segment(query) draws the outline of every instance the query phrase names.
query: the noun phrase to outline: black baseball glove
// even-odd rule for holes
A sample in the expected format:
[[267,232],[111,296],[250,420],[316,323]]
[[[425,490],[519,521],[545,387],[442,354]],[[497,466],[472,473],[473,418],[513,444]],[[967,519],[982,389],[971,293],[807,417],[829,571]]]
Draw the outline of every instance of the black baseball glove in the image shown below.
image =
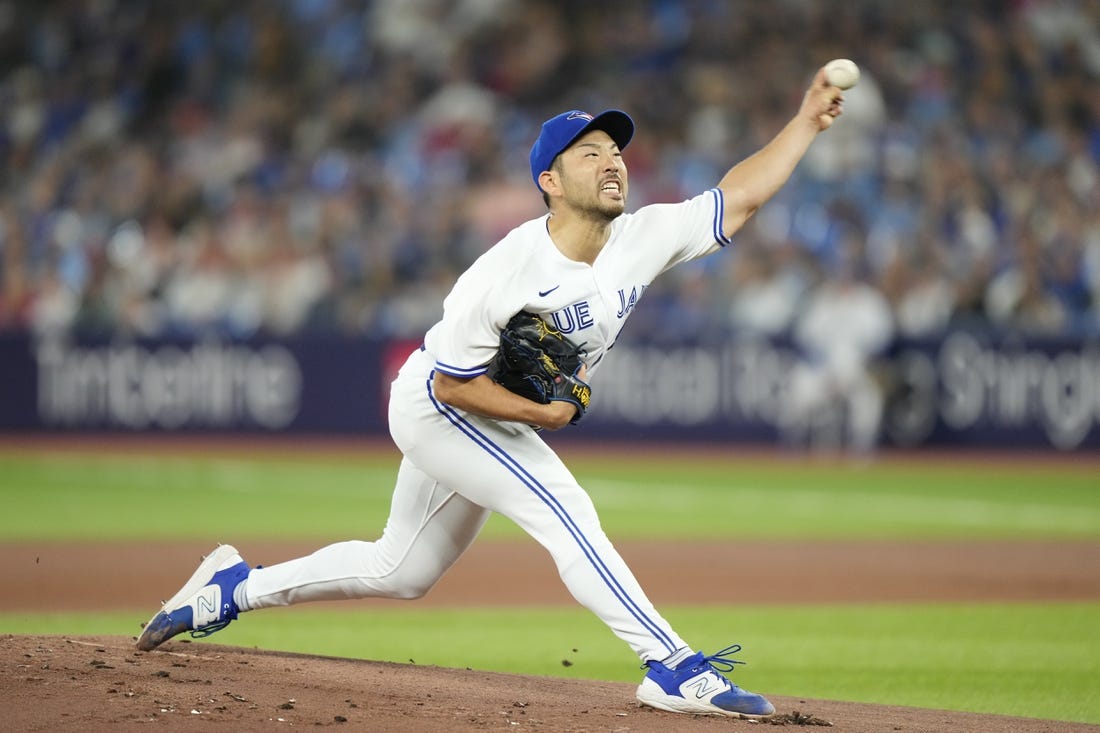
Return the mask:
[[501,334],[499,350],[489,366],[487,374],[500,385],[517,394],[543,404],[558,400],[572,403],[576,409],[576,416],[570,423],[577,424],[590,403],[591,387],[576,376],[583,364],[584,353],[540,317],[522,310],[511,318]]

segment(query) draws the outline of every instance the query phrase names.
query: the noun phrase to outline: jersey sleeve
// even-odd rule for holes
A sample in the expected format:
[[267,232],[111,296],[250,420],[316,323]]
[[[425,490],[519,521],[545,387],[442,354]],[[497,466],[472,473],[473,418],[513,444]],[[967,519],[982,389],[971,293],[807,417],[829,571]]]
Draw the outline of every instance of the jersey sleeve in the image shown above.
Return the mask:
[[500,299],[495,296],[495,284],[489,281],[481,270],[471,269],[461,276],[444,302],[444,317],[431,330],[425,339],[425,345],[435,358],[435,367],[438,371],[460,378],[472,378],[485,373],[489,362],[495,354],[499,346],[500,329],[493,326],[497,318],[492,305]]
[[522,278],[523,260],[515,256],[515,247],[501,247],[487,252],[459,277],[443,304],[443,318],[425,335],[425,347],[435,359],[435,367],[438,371],[460,378],[472,378],[485,373],[489,363],[498,351],[501,331],[508,320],[521,306],[516,303],[515,283]]
[[675,265],[701,257],[714,252],[731,243],[731,239],[723,234],[724,198],[719,188],[713,188],[688,200],[673,204],[655,204],[639,209],[634,218],[634,224],[640,232],[645,232],[647,240],[659,244],[667,258],[661,272]]

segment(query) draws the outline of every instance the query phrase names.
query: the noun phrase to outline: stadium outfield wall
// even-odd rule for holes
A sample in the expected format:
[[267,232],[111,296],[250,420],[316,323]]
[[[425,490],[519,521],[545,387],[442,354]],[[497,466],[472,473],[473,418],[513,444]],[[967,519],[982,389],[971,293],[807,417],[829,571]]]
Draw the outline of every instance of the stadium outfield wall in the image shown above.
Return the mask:
[[[322,337],[236,341],[102,341],[36,340],[25,334],[0,334],[0,431],[9,433],[126,432],[353,435],[385,434],[387,384],[416,342]],[[881,443],[904,447],[1023,447],[1073,451],[1100,449],[1100,343],[1052,340],[1036,341],[956,331],[935,342],[897,342],[875,368],[888,397]],[[784,340],[729,340],[710,343],[619,343],[606,360],[594,382],[593,409],[574,433],[575,438],[765,442],[792,440],[785,412],[790,376],[800,357]]]

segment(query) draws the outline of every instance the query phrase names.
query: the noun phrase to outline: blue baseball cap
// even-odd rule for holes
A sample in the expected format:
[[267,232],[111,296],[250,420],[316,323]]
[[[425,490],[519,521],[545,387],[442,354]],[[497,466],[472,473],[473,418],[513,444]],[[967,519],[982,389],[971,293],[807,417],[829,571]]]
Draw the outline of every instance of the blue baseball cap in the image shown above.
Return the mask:
[[549,170],[555,158],[585,132],[595,129],[604,130],[623,151],[634,135],[634,123],[626,113],[615,109],[609,109],[595,116],[581,110],[572,110],[558,115],[543,123],[540,134],[531,149],[530,158],[532,175],[537,187],[540,174],[544,171]]

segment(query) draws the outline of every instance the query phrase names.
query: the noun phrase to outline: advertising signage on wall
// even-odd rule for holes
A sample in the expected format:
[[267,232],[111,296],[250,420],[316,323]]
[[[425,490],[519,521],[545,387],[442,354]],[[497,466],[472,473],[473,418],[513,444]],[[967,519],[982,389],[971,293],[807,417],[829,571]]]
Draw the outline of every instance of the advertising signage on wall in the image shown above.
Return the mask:
[[361,434],[381,433],[386,429],[380,408],[381,342],[346,339],[308,339],[281,341],[229,342],[213,340],[158,342],[75,342],[67,340],[36,341],[22,335],[0,337],[0,375],[5,391],[0,417],[0,430],[47,431],[304,433]]
[[213,343],[146,345],[131,344],[82,346],[61,342],[43,342],[33,352],[37,377],[37,417],[44,425],[63,427],[119,427],[131,429],[228,428],[252,426],[269,430],[285,429],[292,424],[301,409],[303,376],[297,359],[287,347],[275,344],[254,347]]
[[909,398],[895,401],[887,427],[894,441],[906,446],[923,443],[937,427],[946,435],[976,433],[1036,433],[1052,446],[1063,449],[1075,449],[1100,432],[1100,345],[1029,345],[1017,342],[992,344],[970,334],[956,332],[937,345],[902,347],[894,360],[900,382],[909,390]]
[[[228,342],[204,340],[189,342],[107,342],[35,341],[23,334],[0,335],[0,431],[220,432],[385,435],[387,384],[414,342],[329,338]],[[898,342],[875,369],[885,397],[880,443],[904,447],[963,445],[973,447],[1023,446],[1067,451],[1100,448],[1100,343],[1034,342],[957,332],[938,342]],[[617,345],[595,378],[592,409],[572,435],[602,439],[642,438],[726,441],[787,442],[797,425],[792,415],[792,386],[802,357],[784,341],[731,339],[721,343],[669,346],[636,342]]]
[[[929,444],[1004,445],[1035,445],[1070,450],[1088,445],[1100,446],[1100,345],[1073,343],[1028,344],[996,342],[968,333],[954,333],[939,343],[898,343],[877,370],[885,385],[886,403],[882,426],[884,443],[907,447]],[[794,350],[781,342],[753,340],[714,346],[657,347],[643,344],[619,345],[609,354],[607,370],[622,377],[594,385],[593,408],[586,422],[612,425],[679,430],[706,428],[714,434],[756,426],[759,435],[782,440],[789,426],[792,375],[800,359]]]

